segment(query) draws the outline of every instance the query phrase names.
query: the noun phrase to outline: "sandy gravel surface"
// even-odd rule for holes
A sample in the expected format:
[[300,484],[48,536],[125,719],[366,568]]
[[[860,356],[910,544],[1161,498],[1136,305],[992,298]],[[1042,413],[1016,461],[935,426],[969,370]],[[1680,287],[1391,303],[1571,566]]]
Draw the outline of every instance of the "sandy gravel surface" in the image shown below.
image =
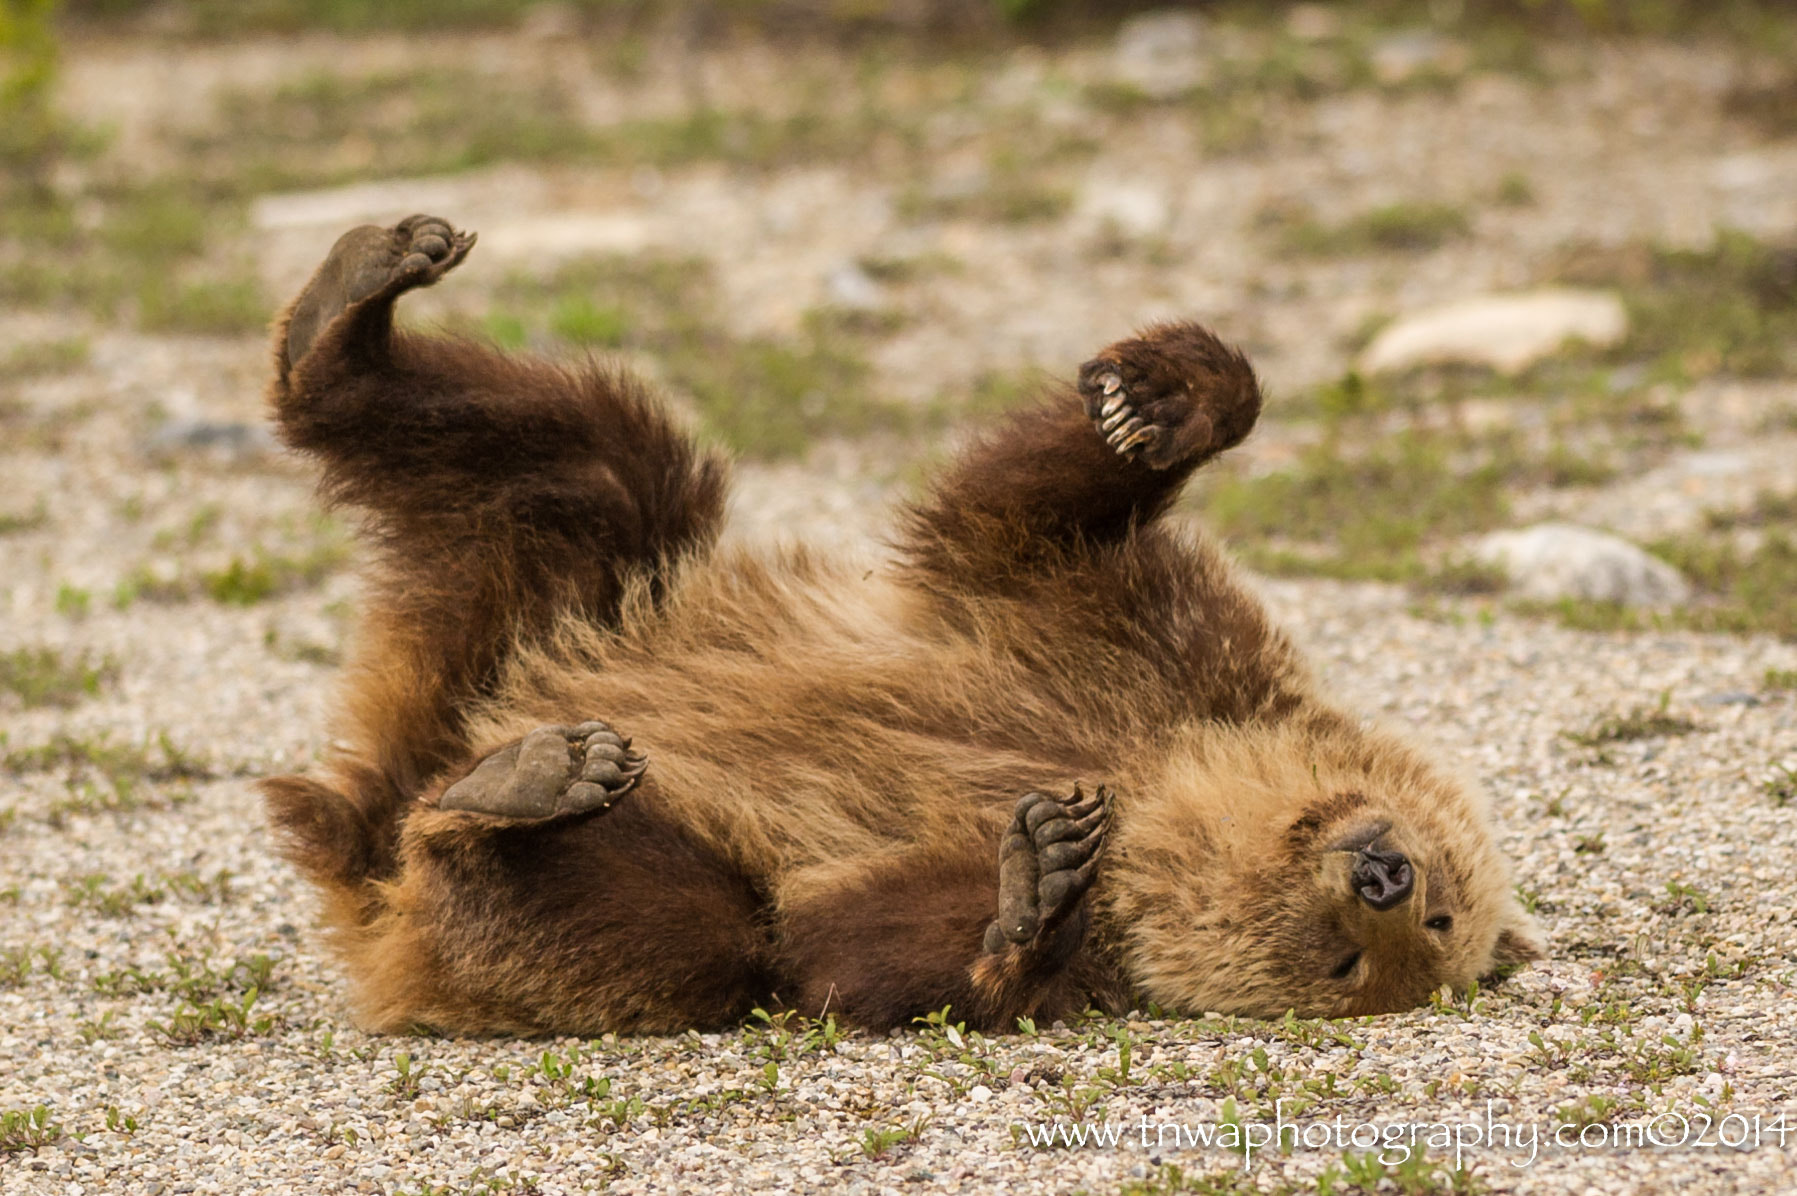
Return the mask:
[[[19,518],[0,541],[0,653],[48,648],[95,670],[93,693],[38,707],[0,691],[0,1115],[48,1107],[44,1125],[1,1124],[0,1149],[0,1191],[24,1193],[763,1191],[1418,1191],[1747,1193],[1797,1191],[1797,691],[1770,678],[1797,669],[1797,645],[1765,637],[1572,631],[1486,603],[1418,599],[1398,587],[1268,579],[1260,588],[1351,705],[1427,740],[1492,793],[1522,888],[1553,938],[1550,958],[1493,989],[1402,1015],[1331,1023],[1132,1017],[986,1039],[942,1025],[882,1038],[789,1021],[666,1039],[494,1041],[367,1037],[352,1026],[299,879],[272,856],[251,779],[316,759],[357,591],[338,527],[317,524],[308,473],[256,434],[265,352],[258,339],[151,336],[73,316],[0,312],[0,349],[76,329],[90,345],[84,364],[6,383],[0,514]],[[601,169],[496,170],[262,199],[238,240],[274,293],[289,293],[342,226],[431,207],[483,233],[465,277],[417,305],[421,317],[477,310],[509,266],[546,268],[561,251],[692,252],[713,263],[736,332],[791,331],[829,292],[831,271],[862,256],[950,255],[962,265],[889,295],[907,318],[874,358],[888,392],[928,400],[1000,367],[1068,372],[1091,347],[1157,313],[1199,312],[1251,346],[1277,394],[1341,372],[1366,321],[1486,288],[1530,283],[1561,245],[1595,239],[1702,242],[1719,223],[1786,235],[1797,229],[1797,153],[1718,115],[1734,66],[1715,48],[1658,45],[1601,51],[1592,68],[1542,83],[1480,73],[1447,93],[1353,91],[1280,110],[1266,153],[1219,155],[1194,147],[1173,114],[1151,109],[1079,168],[1066,215],[1033,225],[911,221],[897,214],[898,181],[843,163],[746,174],[699,164],[646,181]],[[1677,396],[1704,442],[1594,490],[1536,495],[1524,513],[1575,514],[1639,538],[1702,524],[1702,513],[1788,479],[1797,439],[1764,413],[1797,408],[1797,384],[1713,382]],[[873,553],[883,505],[910,472],[889,447],[823,442],[802,460],[740,469],[736,536],[804,538]],[[1255,216],[1276,200],[1361,207],[1424,187],[1464,202],[1525,169],[1539,198],[1528,208],[1479,207],[1472,236],[1429,254],[1296,263],[1269,251]],[[310,39],[292,55],[266,42],[209,46],[193,67],[206,86],[265,81],[301,61],[388,69],[394,48]],[[1054,115],[1062,81],[1103,75],[1108,46],[1024,52],[991,64],[987,113],[1011,95]],[[72,54],[71,103],[104,117],[115,79],[153,78],[167,48],[108,41]],[[202,579],[256,555],[317,565],[305,582],[244,606],[212,600]],[[138,112],[119,152],[157,159],[156,128],[206,118],[198,93]],[[1111,257],[1091,249],[1118,231],[1092,215],[1122,189],[1150,246]],[[1672,733],[1591,745],[1573,737],[1639,710],[1681,721]],[[1290,1153],[1192,1145],[1192,1134],[1263,1133],[1282,1115],[1299,1137]],[[485,36],[432,49],[512,69],[539,43]],[[1275,408],[1245,457],[1276,463],[1303,437]],[[1118,1131],[1115,1144],[1035,1145],[1055,1128]],[[1367,1161],[1373,1128],[1417,1144]],[[672,111],[681,99],[647,88],[645,111]],[[629,100],[592,83],[594,112]],[[743,77],[778,74],[756,51]],[[943,116],[944,172],[957,136]]]

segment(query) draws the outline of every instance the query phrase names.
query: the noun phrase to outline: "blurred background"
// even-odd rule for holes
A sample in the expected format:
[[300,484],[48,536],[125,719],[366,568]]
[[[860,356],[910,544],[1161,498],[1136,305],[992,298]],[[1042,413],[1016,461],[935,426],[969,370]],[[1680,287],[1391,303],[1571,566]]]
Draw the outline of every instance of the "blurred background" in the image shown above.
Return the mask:
[[272,660],[316,669],[337,659],[350,592],[346,530],[315,511],[306,470],[276,453],[262,422],[266,322],[347,226],[429,210],[481,233],[477,252],[448,284],[406,301],[406,316],[548,355],[624,354],[743,460],[740,533],[862,543],[880,527],[881,506],[974,420],[1013,403],[1145,320],[1195,315],[1248,349],[1272,398],[1258,435],[1195,487],[1188,504],[1260,572],[1406,584],[1421,611],[1459,620],[1504,607],[1589,627],[1690,626],[1797,636],[1797,385],[1797,18],[1785,4],[1687,0],[1370,0],[1151,6],[1021,0],[659,0],[520,3],[509,0],[6,0],[0,7],[0,535],[8,632],[0,682],[26,710],[75,701],[108,685],[118,654],[86,648],[157,626],[210,624]]

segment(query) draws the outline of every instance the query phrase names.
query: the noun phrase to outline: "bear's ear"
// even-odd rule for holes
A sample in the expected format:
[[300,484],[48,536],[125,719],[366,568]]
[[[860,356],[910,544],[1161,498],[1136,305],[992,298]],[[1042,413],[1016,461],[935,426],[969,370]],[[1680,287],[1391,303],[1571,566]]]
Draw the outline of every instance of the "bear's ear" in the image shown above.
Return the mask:
[[1545,957],[1545,934],[1533,918],[1520,908],[1513,908],[1508,913],[1494,945],[1489,976],[1483,979],[1500,979],[1527,964]]

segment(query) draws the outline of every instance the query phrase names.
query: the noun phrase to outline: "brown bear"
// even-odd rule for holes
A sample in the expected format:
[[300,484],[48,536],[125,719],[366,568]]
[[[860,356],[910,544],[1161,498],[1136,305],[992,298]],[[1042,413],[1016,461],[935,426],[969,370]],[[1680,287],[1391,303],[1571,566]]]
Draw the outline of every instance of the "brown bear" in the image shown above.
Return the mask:
[[321,461],[326,498],[365,511],[374,560],[338,734],[344,742],[323,773],[261,783],[287,856],[320,888],[364,1025],[377,1030],[592,1034],[727,1025],[762,1004],[884,1029],[937,1009],[984,1029],[1149,1001],[1169,1011],[1339,1015],[1398,1010],[1540,953],[1479,795],[1402,741],[1333,707],[1216,546],[1161,519],[1193,469],[1249,434],[1262,400],[1249,362],[1196,323],[1167,323],[1115,344],[967,448],[899,518],[892,561],[874,565],[716,547],[727,482],[724,462],[685,436],[642,383],[614,366],[563,366],[392,327],[393,301],[461,263],[475,238],[431,217],[345,234],[278,326],[272,411],[286,444]]

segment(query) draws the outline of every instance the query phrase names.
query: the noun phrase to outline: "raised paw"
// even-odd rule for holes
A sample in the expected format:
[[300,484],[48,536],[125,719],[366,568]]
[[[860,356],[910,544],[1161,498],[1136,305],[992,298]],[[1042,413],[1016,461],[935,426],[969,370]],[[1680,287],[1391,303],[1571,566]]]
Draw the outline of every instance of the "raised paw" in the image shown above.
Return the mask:
[[369,302],[390,302],[405,291],[433,284],[465,258],[476,240],[476,233],[456,231],[446,220],[416,214],[389,228],[363,225],[342,235],[295,304],[287,327],[288,362],[297,365],[331,321],[353,308]]
[[1050,940],[1078,908],[1095,875],[1110,823],[1112,799],[1109,790],[1101,786],[1088,798],[1077,784],[1070,798],[1061,799],[1034,792],[1020,800],[1000,848],[999,914],[985,932],[986,951],[995,955],[1011,947],[1034,948]]
[[636,786],[647,768],[647,756],[630,750],[630,741],[599,720],[572,726],[552,725],[536,729],[519,741],[487,757],[467,776],[445,790],[438,802],[441,809],[471,811],[498,817],[537,820],[585,814],[603,810]]
[[424,215],[414,215],[399,223],[389,234],[388,254],[397,258],[388,269],[388,277],[379,289],[394,293],[433,284],[465,258],[477,238],[474,232],[457,232],[446,220]]
[[1139,336],[1113,344],[1079,369],[1078,389],[1100,437],[1120,456],[1160,471],[1200,460],[1238,443],[1252,427],[1261,406],[1258,384],[1247,360],[1195,322],[1157,325]]

